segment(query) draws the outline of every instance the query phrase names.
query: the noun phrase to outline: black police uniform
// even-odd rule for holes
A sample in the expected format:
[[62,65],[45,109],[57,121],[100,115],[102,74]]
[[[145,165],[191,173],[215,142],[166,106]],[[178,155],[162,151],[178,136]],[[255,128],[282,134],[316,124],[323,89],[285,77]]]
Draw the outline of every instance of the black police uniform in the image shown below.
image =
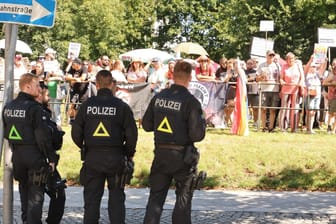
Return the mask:
[[173,213],[172,222],[178,224],[186,224],[191,223],[191,202],[193,194],[193,190],[191,186],[192,178],[194,174],[191,170],[191,165],[184,163],[185,147],[203,139],[205,135],[206,125],[201,106],[198,100],[185,87],[173,84],[170,89],[165,89],[155,96],[151,101],[146,111],[142,121],[143,128],[147,131],[154,131],[155,149],[155,154],[151,169],[150,178],[150,183],[151,187],[144,222],[146,224],[156,224],[160,223],[160,218],[168,190],[173,178],[176,183],[176,201]]
[[36,181],[36,177],[45,177],[49,166],[48,166],[47,162],[56,162],[55,154],[54,154],[48,129],[41,105],[37,103],[32,96],[21,91],[15,99],[7,104],[6,105],[3,110],[4,132],[4,136],[8,141],[11,146],[13,153],[12,157],[14,178],[19,181],[19,189],[21,202],[22,218],[23,222],[35,224],[41,223],[42,212],[44,196],[45,182],[43,181]]
[[97,96],[91,97],[80,106],[78,113],[72,127],[72,139],[78,147],[82,147],[85,142],[86,151],[85,158],[81,172],[80,180],[84,187],[84,223],[98,223],[100,212],[100,204],[104,189],[105,180],[107,180],[109,192],[109,199],[108,203],[109,217],[111,223],[125,223],[125,201],[124,186],[116,186],[116,174],[121,172],[122,166],[122,162],[125,156],[129,158],[134,156],[137,139],[137,129],[132,112],[129,106],[121,100],[113,96],[112,91],[106,88],[98,90]]
[[66,187],[64,179],[63,181],[57,169],[57,165],[59,160],[59,155],[55,152],[62,148],[63,138],[64,132],[59,130],[56,123],[51,119],[51,112],[47,106],[47,105],[43,104],[43,114],[46,118],[47,124],[52,137],[52,143],[55,155],[56,159],[57,158],[54,172],[49,175],[46,186],[46,192],[50,198],[48,213],[48,216],[46,220],[47,224],[58,224],[61,220],[64,213],[65,201],[66,199],[65,190]]

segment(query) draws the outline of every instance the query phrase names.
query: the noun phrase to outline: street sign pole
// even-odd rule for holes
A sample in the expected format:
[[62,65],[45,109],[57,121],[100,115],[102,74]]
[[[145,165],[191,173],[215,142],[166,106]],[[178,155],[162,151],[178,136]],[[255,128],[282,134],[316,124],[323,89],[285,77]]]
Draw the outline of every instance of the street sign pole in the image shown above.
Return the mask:
[[[14,66],[13,64],[16,45],[17,36],[18,30],[18,24],[6,24],[6,32],[5,55],[5,84],[4,99],[3,106],[9,101],[13,99],[13,86]],[[11,160],[12,154],[7,141],[5,141],[4,154],[4,177],[3,200],[3,224],[13,224],[13,169]],[[1,122],[2,127],[1,130],[1,139],[3,139],[3,122]]]

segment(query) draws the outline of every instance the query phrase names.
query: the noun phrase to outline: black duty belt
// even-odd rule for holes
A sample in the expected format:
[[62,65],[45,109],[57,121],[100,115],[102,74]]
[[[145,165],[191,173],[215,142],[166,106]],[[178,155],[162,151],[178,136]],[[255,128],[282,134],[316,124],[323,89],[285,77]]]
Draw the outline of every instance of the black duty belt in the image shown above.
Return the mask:
[[180,150],[184,150],[185,148],[185,146],[172,144],[156,144],[157,149],[158,148],[165,149]]

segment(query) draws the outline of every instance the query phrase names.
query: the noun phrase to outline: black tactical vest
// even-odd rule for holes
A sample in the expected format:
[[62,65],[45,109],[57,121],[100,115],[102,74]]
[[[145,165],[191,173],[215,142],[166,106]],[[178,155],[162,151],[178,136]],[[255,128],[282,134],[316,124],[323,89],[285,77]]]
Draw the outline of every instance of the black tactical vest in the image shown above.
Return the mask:
[[38,105],[37,102],[25,100],[25,101],[14,100],[5,106],[3,113],[4,120],[5,124],[4,131],[4,136],[11,144],[16,145],[26,144],[32,145],[36,144],[32,122],[31,117],[29,113],[29,108],[34,105]]
[[185,118],[187,116],[186,105],[188,101],[188,96],[180,97],[172,98],[168,95],[164,96],[158,95],[154,102],[154,110],[155,118],[154,122],[155,142],[160,144],[161,143],[173,144],[180,145],[187,145],[189,142],[187,130],[188,130],[187,124]]
[[86,120],[85,125],[84,134],[85,144],[89,147],[95,147],[99,146],[108,147],[122,147],[124,142],[124,135],[121,130],[123,130],[123,120],[124,118],[122,110],[121,101],[120,99],[109,97],[103,97],[95,96],[88,99],[84,111]]

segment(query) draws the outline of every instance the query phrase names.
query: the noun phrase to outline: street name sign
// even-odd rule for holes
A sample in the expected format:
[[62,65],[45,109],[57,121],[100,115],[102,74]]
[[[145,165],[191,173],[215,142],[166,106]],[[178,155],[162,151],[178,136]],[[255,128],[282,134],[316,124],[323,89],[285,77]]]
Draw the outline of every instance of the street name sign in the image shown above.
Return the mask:
[[20,24],[45,27],[51,28],[54,24],[56,7],[56,0],[0,0],[0,22]]

